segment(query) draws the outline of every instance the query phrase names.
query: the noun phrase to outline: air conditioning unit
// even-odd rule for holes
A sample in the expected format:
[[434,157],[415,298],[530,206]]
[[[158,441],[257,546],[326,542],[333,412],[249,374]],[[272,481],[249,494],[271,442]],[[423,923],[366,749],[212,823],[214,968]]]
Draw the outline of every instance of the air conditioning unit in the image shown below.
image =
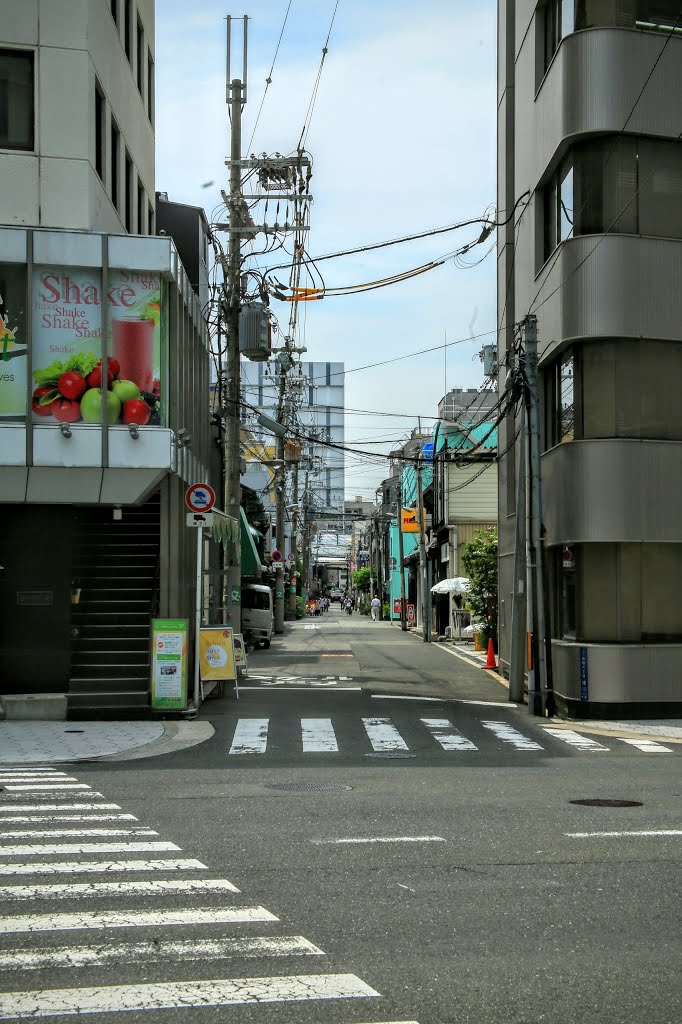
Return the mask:
[[254,303],[243,306],[240,313],[239,328],[240,354],[252,361],[265,361],[270,358],[272,349],[272,332],[267,309],[260,303]]

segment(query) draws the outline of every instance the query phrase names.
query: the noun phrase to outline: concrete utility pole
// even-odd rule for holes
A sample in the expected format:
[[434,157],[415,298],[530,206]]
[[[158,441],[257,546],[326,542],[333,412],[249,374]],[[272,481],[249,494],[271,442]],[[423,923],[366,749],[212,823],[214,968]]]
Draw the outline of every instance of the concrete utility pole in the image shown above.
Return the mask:
[[526,479],[526,496],[528,508],[528,521],[526,542],[527,560],[527,617],[531,631],[530,636],[531,663],[528,674],[528,703],[529,715],[544,715],[547,707],[547,675],[542,535],[541,449],[537,343],[537,317],[531,313],[523,320],[522,327],[524,347],[523,366],[526,387],[525,396],[528,427],[528,461]]
[[[224,512],[240,523],[241,490],[240,401],[240,356],[239,329],[241,306],[241,237],[243,198],[241,183],[241,122],[242,108],[246,101],[246,66],[248,17],[243,18],[243,80],[230,78],[231,17],[227,17],[227,100],[230,109],[231,121],[228,265],[226,275],[226,290],[225,317],[227,329],[226,408],[224,462]],[[238,544],[232,546],[231,553],[225,558],[226,618],[236,632],[241,632],[241,569]]]
[[527,437],[524,414],[520,438],[517,485],[515,554],[514,563],[514,585],[512,601],[511,650],[510,657],[509,700],[518,703],[523,703],[525,669],[527,657],[526,618],[526,563],[527,559],[526,548],[526,453]]
[[289,612],[292,619],[296,618],[296,561],[298,548],[297,541],[298,515],[299,485],[299,462],[297,458],[293,463],[292,529],[291,530],[290,550],[293,557],[290,563],[290,572],[292,583],[290,590]]
[[398,519],[398,534],[399,556],[400,582],[400,594],[401,610],[400,614],[401,626],[401,631],[407,631],[407,616],[404,567],[404,543],[402,527],[402,491],[400,483],[397,489]]
[[[276,457],[279,466],[277,473],[276,498],[276,545],[281,554],[283,559],[285,555],[285,503],[286,499],[285,444],[284,434],[277,434]],[[276,565],[275,588],[275,633],[280,634],[284,632],[285,597],[284,592],[284,564],[282,560]],[[277,413],[277,421],[281,424],[284,411],[286,388],[286,375],[283,365],[280,369],[279,389]]]
[[425,542],[422,474],[421,449],[416,464],[418,503],[419,550],[420,578],[421,582],[423,639],[424,643],[430,643],[431,637],[430,611],[431,607],[430,593],[428,591],[427,568]]

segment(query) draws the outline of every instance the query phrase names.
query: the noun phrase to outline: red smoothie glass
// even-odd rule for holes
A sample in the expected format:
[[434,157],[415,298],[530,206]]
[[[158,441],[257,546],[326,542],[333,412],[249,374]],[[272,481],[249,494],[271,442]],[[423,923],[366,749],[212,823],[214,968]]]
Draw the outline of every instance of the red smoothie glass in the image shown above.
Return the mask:
[[152,392],[153,377],[154,320],[131,317],[130,318],[112,319],[112,355],[120,364],[120,379],[133,381],[143,391]]

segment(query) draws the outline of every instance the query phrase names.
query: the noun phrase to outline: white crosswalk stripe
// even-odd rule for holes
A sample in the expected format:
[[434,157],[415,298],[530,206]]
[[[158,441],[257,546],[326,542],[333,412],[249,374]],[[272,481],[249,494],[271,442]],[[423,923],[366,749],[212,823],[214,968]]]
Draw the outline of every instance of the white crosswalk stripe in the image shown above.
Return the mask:
[[423,718],[421,720],[444,750],[476,750],[477,748],[475,744],[460,733],[448,719]]
[[15,782],[3,784],[3,788],[9,792],[47,791],[76,790],[89,790],[90,786],[84,783],[72,782],[49,782],[38,781],[23,783]]
[[40,899],[85,899],[102,898],[114,895],[124,895],[139,894],[147,896],[181,893],[231,892],[238,893],[239,889],[226,879],[174,879],[170,880],[146,880],[99,882],[64,884],[40,884],[16,886],[2,886],[2,900],[17,901]]
[[378,997],[379,993],[352,974],[295,975],[282,977],[262,977],[190,982],[175,982],[72,989],[40,990],[0,995],[0,1020],[36,1018],[70,1014],[109,1013],[120,1011],[169,1009],[179,1007],[236,1005]]
[[6,831],[0,833],[0,839],[34,838],[100,836],[147,836],[158,835],[158,832],[148,828],[141,827],[129,829],[119,828],[67,829]]
[[35,823],[92,821],[137,821],[136,815],[124,813],[113,814],[63,814],[41,815],[37,814],[9,815],[0,819],[0,826],[9,823]]
[[338,751],[338,745],[331,719],[302,719],[302,746],[304,752],[329,752]]
[[229,754],[242,754],[263,753],[267,750],[268,727],[268,719],[239,719]]
[[250,907],[246,906],[217,909],[182,909],[162,911],[108,911],[99,913],[43,914],[0,917],[0,934],[10,934],[48,932],[63,930],[93,930],[144,927],[163,927],[173,925],[228,924],[274,921],[279,919],[261,906]]
[[544,731],[549,735],[562,742],[581,750],[592,751],[606,751],[609,749],[590,737],[569,729],[554,728],[545,726]]
[[364,727],[373,749],[378,752],[399,750],[404,751],[409,749],[404,740],[389,718],[371,717],[362,719]]
[[111,843],[49,844],[0,846],[0,857],[44,855],[86,854],[134,852],[179,851],[179,847],[172,843],[166,842],[113,842]]
[[622,742],[636,748],[645,753],[674,753],[672,749],[659,742],[644,738],[639,739],[633,738],[621,738]]
[[162,859],[153,860],[83,861],[75,860],[60,862],[37,862],[33,861],[0,863],[0,876],[23,875],[79,874],[110,874],[132,872],[163,872],[197,870],[208,870],[207,866],[200,861],[192,858],[176,858]]
[[499,739],[505,743],[513,746],[517,749],[524,750],[543,750],[544,748],[537,742],[527,737],[511,726],[506,723],[497,721],[482,721],[481,723],[484,728],[490,731]]
[[59,804],[51,804],[47,803],[35,804],[16,804],[16,803],[0,805],[0,814],[23,812],[34,812],[37,814],[41,814],[54,811],[83,811],[94,812],[102,810],[120,810],[120,805],[113,803],[102,802],[97,804],[76,803],[70,804],[65,803]]

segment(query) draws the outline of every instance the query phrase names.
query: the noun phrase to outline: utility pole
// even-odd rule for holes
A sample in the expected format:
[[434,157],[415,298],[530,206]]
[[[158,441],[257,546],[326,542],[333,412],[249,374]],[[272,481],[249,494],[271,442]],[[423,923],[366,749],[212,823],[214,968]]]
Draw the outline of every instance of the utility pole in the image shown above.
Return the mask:
[[400,582],[400,604],[401,610],[400,614],[401,626],[401,631],[407,631],[407,616],[404,567],[404,544],[402,526],[402,492],[401,485],[398,483],[397,493],[398,515],[398,534],[399,556]]
[[419,551],[419,557],[422,603],[422,619],[423,639],[424,643],[430,643],[430,595],[428,589],[425,542],[423,494],[421,448],[416,465],[418,501]]
[[377,596],[380,602],[379,611],[379,620],[383,620],[383,584],[382,561],[382,523],[378,516],[377,521]]
[[520,437],[517,485],[516,514],[516,529],[512,607],[510,666],[509,685],[509,700],[518,703],[523,703],[525,669],[527,657],[526,618],[526,522],[527,513],[526,502],[526,449],[527,441],[524,412]]
[[528,509],[528,520],[526,541],[527,563],[527,613],[530,630],[530,645],[531,663],[528,674],[528,703],[529,715],[544,715],[547,707],[547,677],[542,529],[541,452],[537,341],[537,317],[530,313],[522,323],[524,350],[522,361],[525,383],[525,399],[527,419],[528,461],[526,475],[526,497]]
[[[276,543],[283,559],[276,564],[275,589],[275,633],[280,634],[284,632],[284,612],[285,608],[284,591],[284,570],[283,561],[285,554],[285,502],[286,498],[285,449],[284,434],[278,434],[276,445],[276,458],[279,465],[277,472],[276,499]],[[279,391],[277,413],[277,420],[281,425],[284,409],[286,386],[286,374],[283,366],[280,366]]]
[[[226,288],[225,316],[227,329],[226,410],[224,460],[224,512],[240,523],[241,490],[240,401],[240,358],[239,327],[241,307],[241,235],[243,199],[241,181],[241,122],[242,108],[246,101],[247,46],[248,18],[243,17],[243,60],[242,79],[230,79],[231,49],[231,17],[227,17],[227,67],[226,98],[230,108],[231,120],[229,215],[229,243]],[[241,571],[239,545],[233,545],[227,550],[224,564],[226,593],[227,619],[237,633],[241,631]]]
[[290,574],[292,582],[290,590],[290,595],[289,610],[291,618],[295,619],[296,615],[296,600],[297,596],[296,579],[297,541],[298,515],[299,481],[299,463],[298,458],[293,463],[293,494],[292,525],[290,547],[291,553],[293,557],[290,563]]

